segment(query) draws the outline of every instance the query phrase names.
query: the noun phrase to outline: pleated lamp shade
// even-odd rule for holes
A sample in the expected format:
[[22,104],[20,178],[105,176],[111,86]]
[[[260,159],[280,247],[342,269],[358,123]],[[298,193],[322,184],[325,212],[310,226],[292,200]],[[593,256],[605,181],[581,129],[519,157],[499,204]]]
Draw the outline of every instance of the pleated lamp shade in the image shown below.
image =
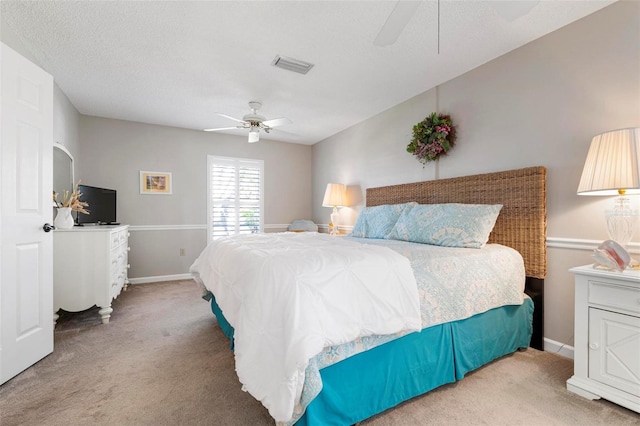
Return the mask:
[[601,196],[616,195],[620,193],[633,194],[640,194],[640,128],[627,128],[607,132],[596,136],[592,139],[583,170],[577,192],[580,195],[597,195]]
[[346,194],[346,189],[343,184],[329,183],[327,186],[322,204],[325,207],[343,207],[347,205]]

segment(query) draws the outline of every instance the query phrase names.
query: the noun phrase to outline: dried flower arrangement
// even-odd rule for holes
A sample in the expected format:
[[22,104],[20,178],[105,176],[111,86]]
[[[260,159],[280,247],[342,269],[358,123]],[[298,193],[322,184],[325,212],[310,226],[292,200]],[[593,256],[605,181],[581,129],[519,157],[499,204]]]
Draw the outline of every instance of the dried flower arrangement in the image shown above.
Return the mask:
[[412,140],[407,147],[407,151],[415,156],[423,164],[437,159],[440,155],[444,155],[452,148],[456,138],[456,130],[449,115],[439,115],[434,112],[427,117],[421,122],[413,126],[413,136]]
[[68,190],[65,190],[64,195],[62,202],[58,201],[58,193],[54,191],[53,194],[53,200],[57,208],[71,208],[72,211],[76,211],[85,214],[89,214],[89,210],[84,209],[89,206],[87,202],[84,202],[80,200],[82,193],[79,192],[78,187],[80,182],[79,180],[70,194]]

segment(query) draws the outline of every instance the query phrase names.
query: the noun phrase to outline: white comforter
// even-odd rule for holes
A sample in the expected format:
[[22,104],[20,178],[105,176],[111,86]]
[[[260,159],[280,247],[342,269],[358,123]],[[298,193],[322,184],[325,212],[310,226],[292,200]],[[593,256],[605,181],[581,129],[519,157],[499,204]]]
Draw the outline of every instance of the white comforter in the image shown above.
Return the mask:
[[276,421],[290,421],[304,384],[305,370],[310,360],[325,347],[349,342],[361,336],[390,334],[405,330],[417,331],[421,329],[420,309],[416,282],[408,259],[387,248],[361,244],[357,242],[315,233],[284,233],[280,234],[252,234],[216,240],[207,247],[191,267],[193,275],[213,293],[226,318],[234,328],[236,370],[244,389],[262,402]]

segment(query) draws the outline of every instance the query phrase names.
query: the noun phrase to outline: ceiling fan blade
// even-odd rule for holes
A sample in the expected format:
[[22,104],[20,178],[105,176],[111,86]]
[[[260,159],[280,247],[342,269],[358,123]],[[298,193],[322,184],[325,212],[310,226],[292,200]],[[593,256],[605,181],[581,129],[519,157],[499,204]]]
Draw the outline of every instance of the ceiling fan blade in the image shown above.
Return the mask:
[[235,121],[242,123],[245,123],[245,121],[240,119],[235,118],[231,116],[221,113],[214,113],[218,115],[229,119]]
[[209,132],[214,131],[218,131],[236,129],[240,129],[245,128],[242,126],[236,126],[232,127],[215,128],[205,129],[202,130]]
[[391,45],[396,42],[396,41],[412,17],[422,1],[398,1],[392,12],[376,37],[374,41],[374,45],[382,47]]
[[291,124],[292,122],[291,120],[287,118],[282,117],[280,118],[272,119],[264,121],[261,123],[271,128],[280,126],[288,124]]

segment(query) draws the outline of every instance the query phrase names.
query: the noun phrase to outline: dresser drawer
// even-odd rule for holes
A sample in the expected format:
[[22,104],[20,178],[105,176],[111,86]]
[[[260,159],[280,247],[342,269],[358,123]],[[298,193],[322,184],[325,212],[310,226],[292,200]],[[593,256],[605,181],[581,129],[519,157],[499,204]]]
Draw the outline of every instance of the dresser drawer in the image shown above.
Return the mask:
[[113,232],[111,235],[111,247],[112,249],[118,247],[122,245],[126,245],[128,241],[129,231],[127,230],[121,230],[123,231]]
[[114,298],[118,296],[126,281],[127,273],[127,252],[119,248],[112,251],[111,260],[110,282],[111,288],[111,297]]
[[128,230],[123,230],[125,231],[120,231],[118,234],[119,240],[119,244],[122,245],[126,244],[128,240],[129,232]]
[[640,314],[640,288],[636,287],[629,287],[612,283],[608,283],[597,281],[589,281],[588,303],[592,304],[596,304],[604,307],[617,308]]
[[120,236],[121,232],[112,232],[111,235],[111,248],[114,248],[119,246],[120,244]]

